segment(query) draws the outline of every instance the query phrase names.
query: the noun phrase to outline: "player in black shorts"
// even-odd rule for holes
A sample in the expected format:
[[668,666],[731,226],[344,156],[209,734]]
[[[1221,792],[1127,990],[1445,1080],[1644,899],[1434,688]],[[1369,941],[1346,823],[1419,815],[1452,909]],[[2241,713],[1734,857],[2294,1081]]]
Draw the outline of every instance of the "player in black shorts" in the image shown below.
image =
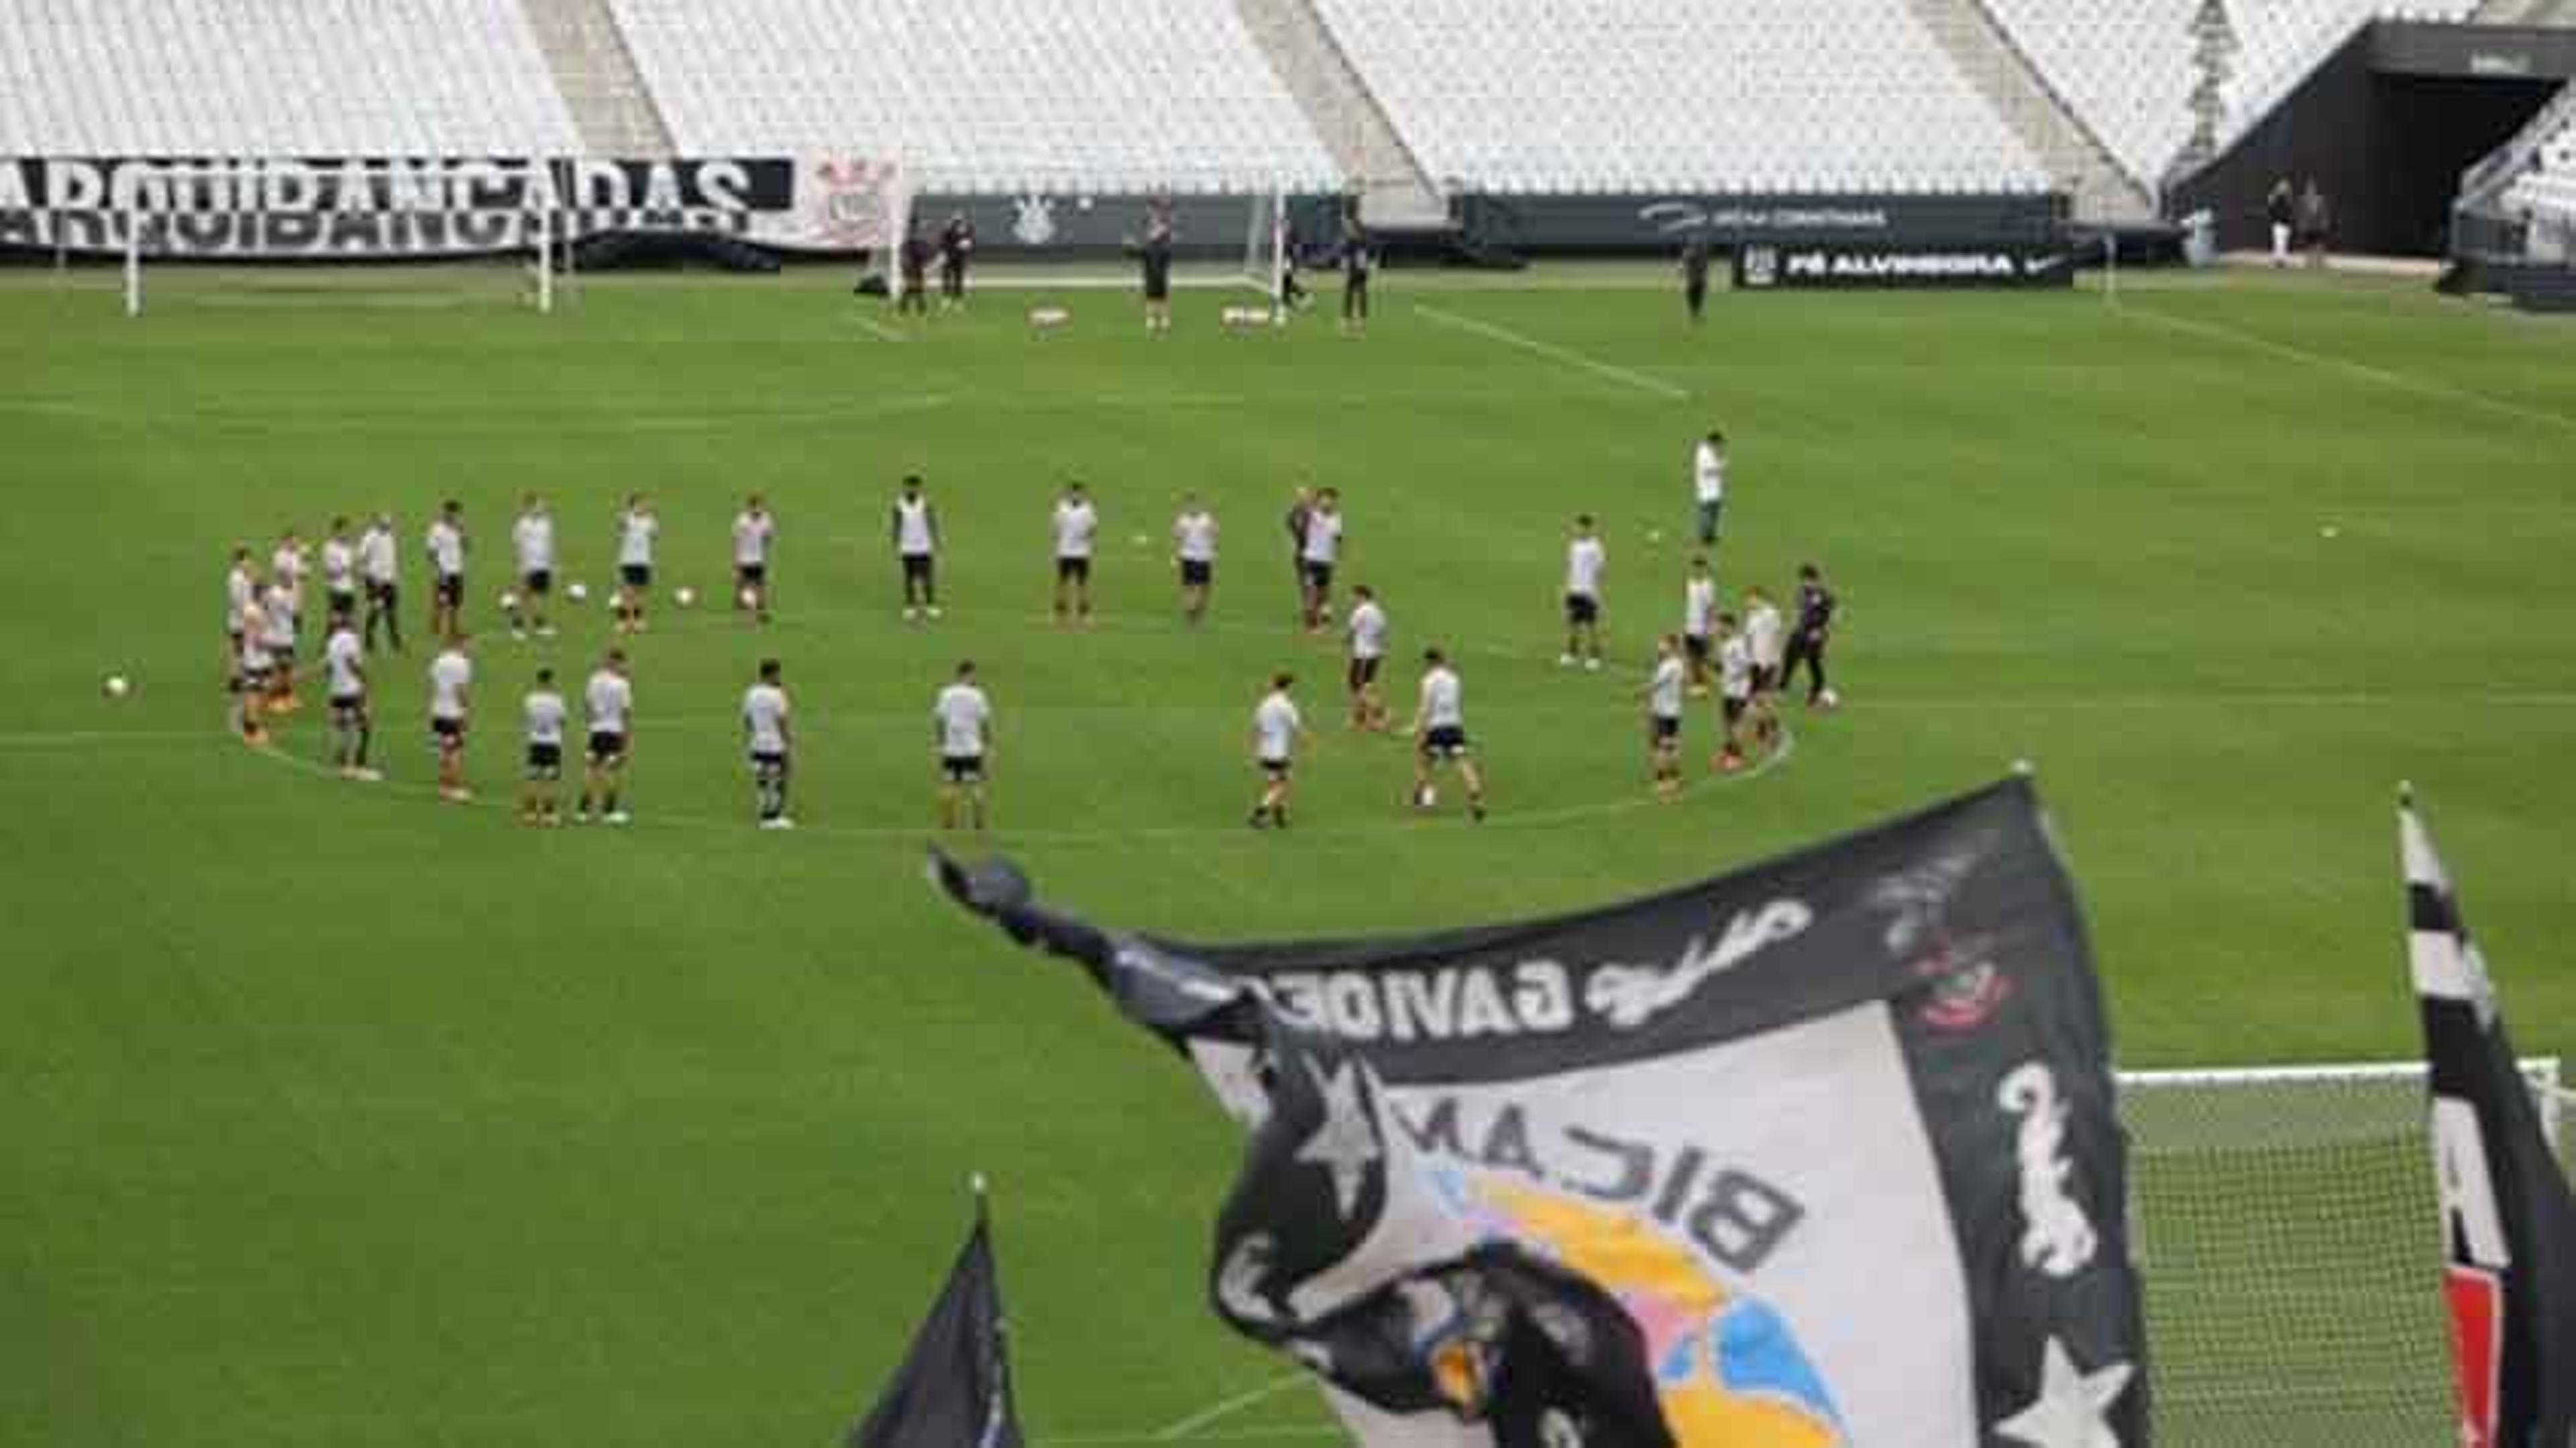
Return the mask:
[[1344,282],[1340,322],[1344,331],[1360,331],[1365,329],[1370,310],[1369,285],[1375,260],[1370,241],[1356,217],[1346,220],[1341,259]]
[[1142,293],[1147,327],[1150,333],[1169,332],[1171,319],[1169,301],[1174,245],[1174,233],[1166,207],[1159,205],[1149,215],[1145,235],[1135,250],[1140,264]]
[[1680,257],[1680,270],[1686,307],[1691,322],[1695,327],[1703,322],[1712,256],[1711,243],[1705,234],[1696,234],[1685,244]]
[[1802,662],[1808,668],[1810,681],[1805,701],[1809,707],[1835,708],[1840,700],[1826,678],[1826,656],[1839,599],[1826,584],[1817,566],[1810,563],[1799,568],[1797,621],[1786,646],[1778,685],[1785,690],[1791,685]]
[[955,212],[942,228],[938,240],[942,310],[960,309],[965,305],[967,273],[975,242],[973,224],[963,212]]
[[932,243],[914,229],[908,232],[897,251],[900,293],[897,300],[898,316],[907,313],[927,316],[929,304],[927,276],[933,250]]

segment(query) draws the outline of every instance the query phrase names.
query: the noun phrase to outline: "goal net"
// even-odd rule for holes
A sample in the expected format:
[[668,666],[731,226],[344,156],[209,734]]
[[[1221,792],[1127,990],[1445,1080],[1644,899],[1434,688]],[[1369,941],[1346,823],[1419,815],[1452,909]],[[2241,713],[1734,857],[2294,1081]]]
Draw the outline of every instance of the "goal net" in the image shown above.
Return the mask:
[[[2406,1065],[2122,1073],[2121,1112],[2133,1137],[2131,1218],[2155,1360],[2156,1417],[2161,1440],[2200,1448],[2421,1447],[2457,1441],[2438,1279],[2439,1221],[2433,1182],[2424,1066]],[[2570,1161],[2570,1120],[2555,1059],[2523,1063],[2561,1163]]]

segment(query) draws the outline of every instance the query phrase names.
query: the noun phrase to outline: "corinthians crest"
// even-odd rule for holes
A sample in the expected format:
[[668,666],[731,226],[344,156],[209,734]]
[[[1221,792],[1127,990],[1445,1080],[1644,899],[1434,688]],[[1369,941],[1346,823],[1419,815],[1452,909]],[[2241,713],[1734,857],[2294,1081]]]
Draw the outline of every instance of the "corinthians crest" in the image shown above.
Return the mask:
[[1947,907],[1959,888],[1993,849],[1993,837],[1980,834],[1962,848],[1881,880],[1867,897],[1870,907],[1891,914],[1881,938],[1892,956],[1910,958],[1909,971],[1933,984],[1920,1018],[1939,1029],[1967,1030],[1983,1023],[2011,992],[2011,981],[1986,954],[1994,939],[1989,935],[1961,936],[1950,930]]
[[1030,247],[1046,246],[1055,240],[1058,230],[1054,217],[1055,204],[1052,198],[1034,194],[1026,194],[1013,199],[1014,216],[1010,232],[1016,241]]

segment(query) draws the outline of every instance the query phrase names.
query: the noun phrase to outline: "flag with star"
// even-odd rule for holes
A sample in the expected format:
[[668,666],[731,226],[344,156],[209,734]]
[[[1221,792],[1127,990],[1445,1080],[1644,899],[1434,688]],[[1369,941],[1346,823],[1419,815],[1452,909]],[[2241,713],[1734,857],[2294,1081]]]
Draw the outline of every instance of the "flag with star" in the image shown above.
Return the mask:
[[1268,944],[1194,944],[1094,925],[1047,905],[1008,863],[933,860],[940,887],[1020,942],[1079,962],[1125,1016],[1182,1055],[1248,1134],[1240,1171],[1216,1215],[1209,1296],[1228,1325],[1309,1365],[1364,1448],[1810,1448],[1897,1443],[1934,1448],[2147,1448],[2148,1354],[2126,1232],[2127,1168],[2098,985],[2075,900],[2028,779],[2017,777],[1868,831],[1659,895],[1564,916],[1410,936]]
[[2427,1051],[2435,1187],[2443,1222],[2443,1298],[2448,1315],[2461,1448],[2556,1448],[2576,1442],[2576,1207],[2511,1046],[2481,953],[2468,934],[2454,892],[2409,792],[2400,805],[2401,854],[2409,906],[2409,963]]

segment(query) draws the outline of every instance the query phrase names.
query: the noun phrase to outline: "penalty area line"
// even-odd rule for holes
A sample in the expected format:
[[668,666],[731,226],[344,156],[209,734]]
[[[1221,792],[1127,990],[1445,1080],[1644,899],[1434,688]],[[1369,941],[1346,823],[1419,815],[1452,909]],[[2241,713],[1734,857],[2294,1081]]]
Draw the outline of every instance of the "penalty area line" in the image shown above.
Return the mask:
[[1587,372],[1671,401],[1689,400],[1690,392],[1645,374],[1513,330],[1509,328],[1432,305],[1416,303],[1415,312],[1439,325],[1475,334],[1501,344]]

